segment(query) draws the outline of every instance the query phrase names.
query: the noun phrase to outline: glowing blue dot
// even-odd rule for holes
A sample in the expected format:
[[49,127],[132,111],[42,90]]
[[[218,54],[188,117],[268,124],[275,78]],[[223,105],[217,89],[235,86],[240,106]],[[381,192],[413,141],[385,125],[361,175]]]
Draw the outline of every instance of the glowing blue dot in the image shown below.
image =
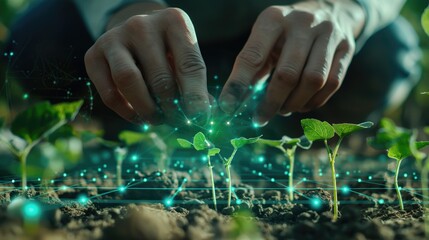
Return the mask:
[[253,128],[259,128],[260,127],[259,124],[254,122],[253,125],[252,123]]
[[80,173],[80,176],[83,177],[84,175],[84,173]]
[[231,125],[230,121],[228,121],[227,120],[226,125],[230,126],[228,125]]
[[295,188],[293,187],[288,187],[285,189],[289,192],[294,192],[295,190]]
[[260,172],[258,172],[258,176],[262,176],[262,173]]
[[10,52],[9,55],[10,56],[14,56],[14,52]]
[[213,78],[214,80],[218,80],[219,76],[218,78],[218,75],[214,75]]
[[23,99],[25,100],[29,98],[29,94],[28,93],[24,93],[26,94],[23,94]]
[[258,159],[259,162],[262,163],[266,160],[265,159],[264,156],[259,156]]
[[56,180],[54,180],[49,181],[51,182],[52,185],[55,181]]
[[408,177],[408,174],[406,173],[405,172],[403,176],[406,178]]
[[118,190],[120,193],[124,193],[126,191],[126,187],[124,186],[120,186],[118,189]]
[[214,122],[212,121],[210,121],[210,125],[214,125]]
[[166,198],[164,201],[164,205],[167,207],[171,207],[173,204],[173,199],[169,198]]
[[132,182],[135,182],[137,180],[134,178],[132,178]]
[[275,182],[275,178],[271,178],[271,180],[270,178],[271,182]]
[[22,213],[25,219],[28,220],[36,220],[36,221],[40,219],[42,211],[41,208],[37,202],[32,200],[28,200],[30,201],[26,201],[22,209]]
[[179,192],[182,191],[182,187],[180,187],[176,190]]
[[148,124],[144,124],[142,127],[142,130],[146,132],[147,131],[149,130],[150,126]]
[[319,176],[323,176],[323,173],[321,172],[320,171]]
[[86,85],[89,86],[92,84],[89,82],[87,82]]
[[242,200],[238,199],[236,201],[237,206],[238,204],[239,206],[242,202]]
[[363,181],[359,178],[358,181],[359,183]]
[[187,125],[191,125],[191,122],[192,121],[188,120],[186,121]]
[[15,183],[15,180],[13,179],[10,181],[13,183]]
[[95,182],[98,180],[94,177],[93,179],[92,177],[92,181]]
[[145,178],[144,177],[143,182],[147,182],[147,178]]
[[179,103],[178,99],[174,99],[173,102],[173,103],[177,105]]
[[98,168],[97,171],[100,172],[103,170],[100,168]]
[[312,198],[311,200],[310,198],[310,202],[311,208],[312,208],[316,210],[320,209],[322,205],[322,203],[321,199],[317,198]]
[[228,183],[230,179],[228,178],[227,177],[225,181]]
[[350,175],[350,172],[348,171],[347,170],[346,175]]
[[372,176],[368,176],[368,180],[372,180]]
[[60,187],[60,190],[65,191],[68,189],[68,186],[64,185]]
[[[188,179],[186,178],[185,177],[183,181],[184,183],[188,182]],[[190,171],[191,171],[191,170],[190,169]]]
[[63,177],[67,177],[67,173],[63,173]]
[[350,192],[350,187],[346,186],[343,186],[341,189],[343,194],[349,194]]
[[136,161],[139,159],[138,155],[135,154],[131,156],[131,161],[135,162]]
[[223,177],[225,175],[224,172],[220,172],[219,175]]
[[85,195],[80,195],[77,200],[78,202],[79,203],[83,205],[85,205],[89,202],[89,198]]
[[209,133],[213,133],[213,130],[211,129],[210,128]]
[[109,176],[105,175],[103,177],[104,179],[108,179],[106,178]]
[[205,162],[208,160],[207,156],[202,156],[201,160]]
[[306,179],[305,177],[301,180],[305,182],[306,180],[307,182],[307,177]]
[[378,202],[380,204],[384,204],[385,203],[384,199],[379,199]]

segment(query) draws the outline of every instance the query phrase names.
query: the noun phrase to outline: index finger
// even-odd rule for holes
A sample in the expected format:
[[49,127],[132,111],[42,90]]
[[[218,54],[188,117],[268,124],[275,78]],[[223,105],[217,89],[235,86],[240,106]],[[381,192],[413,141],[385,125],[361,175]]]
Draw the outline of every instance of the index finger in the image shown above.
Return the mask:
[[240,105],[245,98],[251,86],[258,80],[257,77],[266,64],[271,52],[280,36],[282,28],[279,17],[283,18],[283,13],[278,8],[270,8],[263,12],[257,20],[254,25],[250,36],[244,47],[237,57],[231,74],[224,87],[220,96],[220,106],[222,110],[230,114],[232,114]]

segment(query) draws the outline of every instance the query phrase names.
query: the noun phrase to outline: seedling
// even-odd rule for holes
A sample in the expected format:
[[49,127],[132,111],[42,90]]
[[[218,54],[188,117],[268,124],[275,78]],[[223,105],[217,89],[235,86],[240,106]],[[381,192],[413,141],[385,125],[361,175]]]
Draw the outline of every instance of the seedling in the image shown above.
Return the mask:
[[222,160],[227,173],[228,181],[228,200],[227,205],[229,208],[231,203],[232,189],[232,185],[231,172],[230,170],[232,161],[237,153],[238,149],[246,145],[255,143],[259,140],[261,136],[253,138],[246,138],[242,137],[238,138],[235,138],[230,141],[234,149],[229,158],[225,158],[220,155],[219,156]]
[[114,152],[115,159],[117,164],[116,167],[117,185],[118,187],[122,186],[122,163],[126,156],[128,151],[126,147],[121,147],[117,146],[119,147],[115,147]]
[[[335,161],[338,153],[339,148],[343,139],[351,134],[362,130],[367,129],[373,126],[373,122],[365,122],[358,124],[345,123],[337,124],[332,124],[332,125],[325,121],[321,121],[316,119],[302,119],[301,123],[304,133],[308,140],[313,141],[323,140],[327,152],[330,163],[332,179],[333,189],[333,200],[334,204],[333,215],[333,221],[336,221],[338,218],[338,201],[336,181],[335,165]],[[328,140],[334,137],[335,134],[339,137],[333,149],[328,145]]]
[[368,141],[371,146],[378,149],[387,149],[387,153],[388,157],[393,159],[397,161],[395,172],[395,188],[397,193],[400,209],[404,211],[404,207],[400,189],[398,182],[398,177],[400,169],[400,166],[403,160],[411,156],[415,157],[417,163],[417,167],[420,169],[424,168],[422,164],[425,155],[417,150],[421,149],[429,144],[429,142],[425,141],[421,141],[419,142],[415,141],[416,134],[410,130],[401,128],[396,126],[392,120],[385,118],[380,121],[381,128],[379,129],[377,134],[374,138],[370,138]]
[[279,149],[283,153],[285,157],[289,159],[289,180],[288,187],[289,199],[292,201],[294,197],[293,191],[294,193],[293,176],[294,168],[295,154],[297,147],[304,149],[309,149],[313,143],[304,136],[300,138],[291,138],[287,136],[283,136],[282,139],[278,140],[259,139],[258,142],[259,143],[272,147]]
[[212,143],[208,141],[206,137],[202,132],[199,132],[193,136],[193,142],[191,142],[185,139],[179,138],[178,137],[177,141],[182,148],[189,149],[193,148],[197,151],[204,151],[206,152],[207,162],[210,174],[211,183],[212,189],[212,195],[214,207],[217,212],[217,208],[216,195],[214,182],[213,171],[213,166],[211,162],[210,158],[220,153],[220,149],[215,147]]
[[77,102],[65,103],[61,103],[52,105],[48,102],[44,102],[38,103],[17,115],[11,124],[10,132],[9,134],[5,131],[1,134],[0,139],[21,164],[21,169],[22,181],[21,179],[22,190],[25,191],[27,187],[27,168],[26,166],[27,158],[31,150],[43,140],[63,126],[74,119],[83,103],[83,101],[75,101]]

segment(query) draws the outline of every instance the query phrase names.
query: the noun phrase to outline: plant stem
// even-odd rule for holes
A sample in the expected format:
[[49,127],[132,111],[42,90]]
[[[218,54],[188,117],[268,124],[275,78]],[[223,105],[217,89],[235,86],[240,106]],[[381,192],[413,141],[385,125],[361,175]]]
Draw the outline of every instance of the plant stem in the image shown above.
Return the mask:
[[400,165],[402,161],[403,160],[398,160],[397,163],[395,174],[395,187],[397,194],[399,202],[400,208],[402,210],[404,210],[404,207],[401,194],[398,184],[398,177],[399,173]]
[[294,169],[295,151],[295,147],[294,149],[286,150],[287,151],[287,155],[289,159],[290,163],[289,172],[289,185],[288,183],[289,200],[292,201],[294,200],[294,192],[293,177]]
[[232,191],[232,182],[230,170],[231,164],[234,157],[238,149],[236,148],[235,147],[231,155],[224,164],[225,164],[225,168],[227,172],[228,182],[228,202],[227,207],[230,207],[231,203]]
[[[427,239],[429,239],[429,215],[428,208],[429,206],[428,201],[429,197],[428,184],[428,165],[427,167],[425,163],[424,165],[421,172],[421,185],[423,197],[422,201],[423,205],[423,213],[425,229],[425,234]],[[425,161],[429,161],[429,157],[428,159]]]
[[228,190],[229,188],[228,194],[228,198],[227,207],[230,207],[231,205],[232,189],[232,182],[230,170],[230,165],[227,165],[226,168],[228,180]]
[[21,170],[21,182],[22,190],[24,193],[27,189],[27,173],[26,164],[27,158],[29,151],[30,150],[24,149],[24,151],[20,153],[18,157],[19,159]]
[[116,172],[117,181],[117,185],[119,188],[122,184],[122,161],[117,161],[116,169],[117,173]]
[[211,179],[212,193],[214,207],[217,212],[217,204],[216,197],[215,186],[213,172],[213,166],[211,165],[210,156],[207,156],[208,160],[208,165]]
[[331,173],[333,189],[333,202],[334,206],[333,213],[333,217],[332,221],[334,222],[337,221],[339,212],[338,209],[338,204],[339,206],[338,199],[337,188],[336,181],[335,162],[336,157],[341,143],[343,138],[340,138],[337,143],[335,147],[333,153],[327,143],[327,140],[324,141],[326,149],[327,150],[330,162],[331,169]]

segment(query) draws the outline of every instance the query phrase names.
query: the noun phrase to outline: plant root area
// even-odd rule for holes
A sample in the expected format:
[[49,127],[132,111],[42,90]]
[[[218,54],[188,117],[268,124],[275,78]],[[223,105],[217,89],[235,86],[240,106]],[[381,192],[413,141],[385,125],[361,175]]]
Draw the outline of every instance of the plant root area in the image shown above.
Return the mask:
[[[322,177],[318,170],[296,170],[295,178],[294,199],[289,199],[287,176],[270,175],[266,165],[259,169],[249,169],[233,174],[231,206],[227,206],[228,192],[227,183],[219,172],[215,172],[217,210],[214,209],[210,182],[207,167],[203,165],[189,172],[178,168],[165,171],[123,171],[124,185],[120,187],[116,186],[115,173],[107,168],[87,170],[80,170],[48,183],[30,181],[27,192],[20,191],[19,183],[1,182],[0,187],[0,239],[4,240],[47,239],[71,239],[75,240],[116,239],[130,240],[145,239],[151,240],[212,239],[344,239],[354,240],[375,239],[391,240],[398,239],[424,239],[423,207],[418,189],[418,181],[401,181],[405,209],[400,211],[395,191],[392,187],[392,174],[387,174],[386,161],[376,167],[369,166],[373,174],[364,174],[345,162],[338,172],[338,191],[340,216],[336,222],[332,222],[332,189],[328,171]],[[413,170],[406,170],[411,176]],[[382,166],[386,169],[376,169]]]

